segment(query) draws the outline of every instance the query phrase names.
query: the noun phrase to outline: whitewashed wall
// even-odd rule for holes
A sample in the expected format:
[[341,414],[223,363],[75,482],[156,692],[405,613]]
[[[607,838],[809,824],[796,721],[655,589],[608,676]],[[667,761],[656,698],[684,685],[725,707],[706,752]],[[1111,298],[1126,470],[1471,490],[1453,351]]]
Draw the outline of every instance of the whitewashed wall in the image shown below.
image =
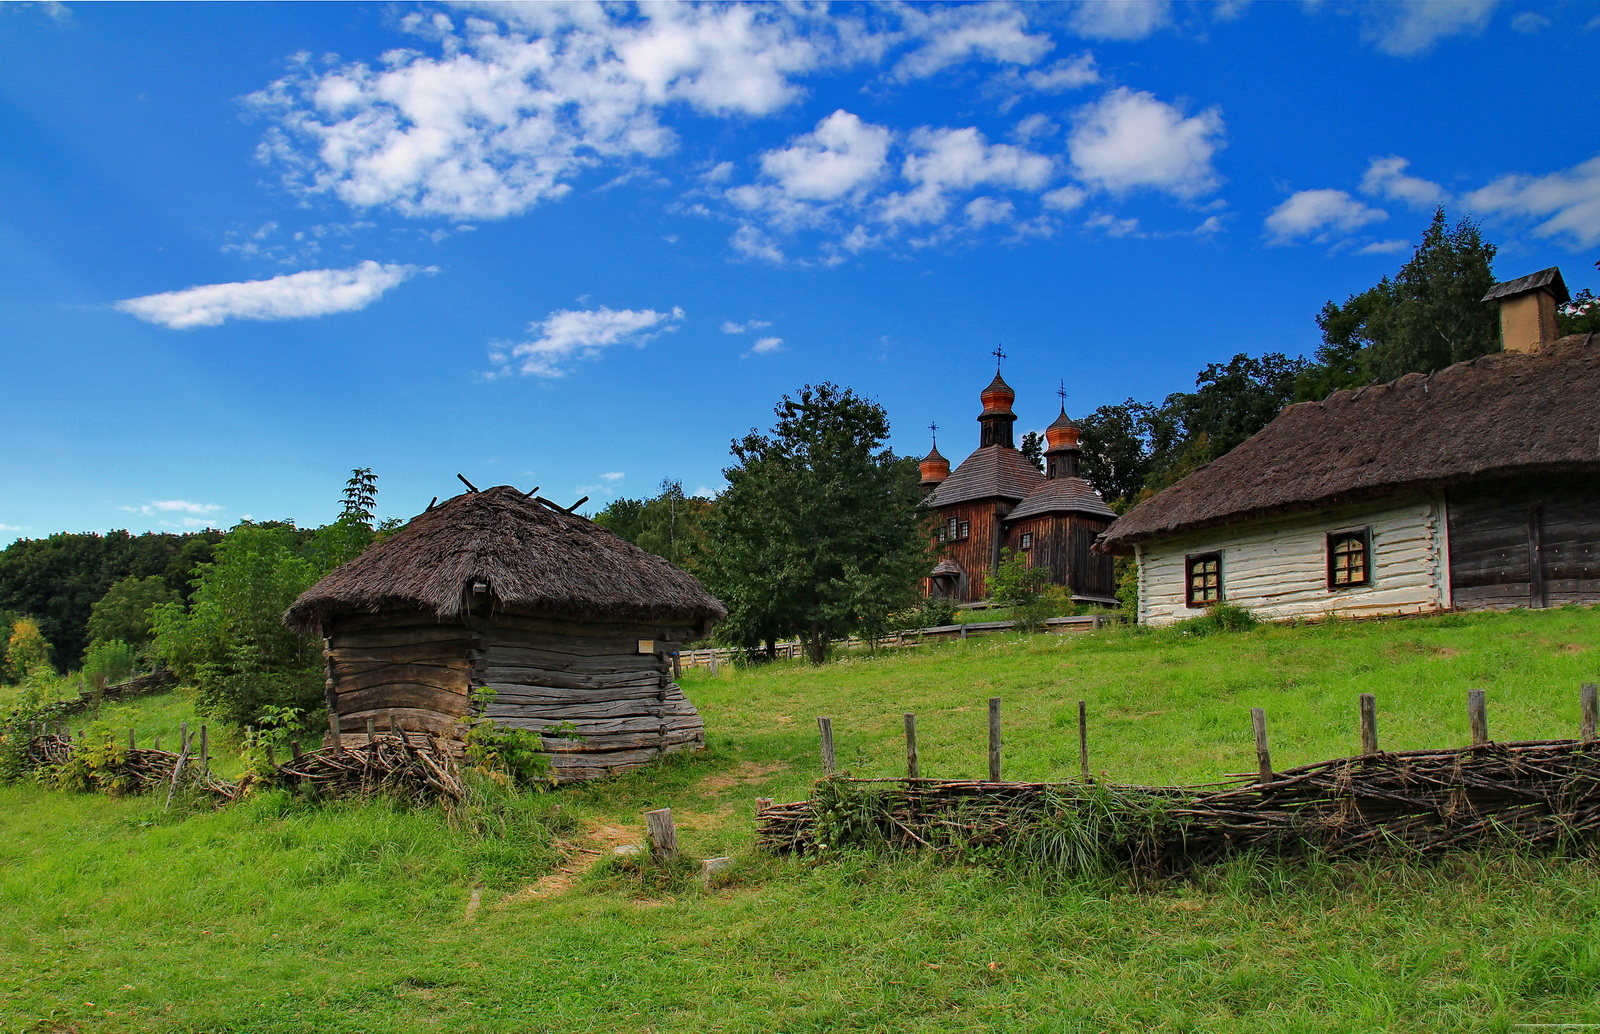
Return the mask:
[[[1221,551],[1224,601],[1251,610],[1264,619],[1418,613],[1446,608],[1450,599],[1444,498],[1419,494],[1203,531],[1146,544],[1138,550],[1140,623],[1165,625],[1204,613],[1203,608],[1189,608],[1185,601],[1185,555]],[[1326,533],[1367,527],[1372,529],[1374,577],[1368,586],[1334,591],[1327,589]]]

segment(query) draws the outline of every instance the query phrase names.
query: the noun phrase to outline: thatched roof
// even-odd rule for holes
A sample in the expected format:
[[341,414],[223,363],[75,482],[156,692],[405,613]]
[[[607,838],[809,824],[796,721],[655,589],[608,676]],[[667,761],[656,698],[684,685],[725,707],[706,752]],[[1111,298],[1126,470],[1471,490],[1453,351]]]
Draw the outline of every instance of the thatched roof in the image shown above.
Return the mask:
[[340,567],[299,597],[283,616],[287,626],[320,634],[331,617],[393,610],[430,611],[443,619],[460,614],[475,582],[486,583],[495,606],[543,614],[591,619],[711,623],[726,617],[726,609],[689,574],[587,520],[537,502],[512,486],[459,495],[413,519],[408,525]]
[[1595,335],[1574,335],[1547,346],[1541,353],[1498,353],[1453,365],[1432,375],[1411,374],[1388,384],[1335,393],[1324,401],[1293,404],[1254,437],[1123,515],[1097,540],[1098,549],[1125,553],[1138,542],[1209,527],[1384,495],[1403,489],[1432,487],[1511,475],[1600,472],[1600,342]]

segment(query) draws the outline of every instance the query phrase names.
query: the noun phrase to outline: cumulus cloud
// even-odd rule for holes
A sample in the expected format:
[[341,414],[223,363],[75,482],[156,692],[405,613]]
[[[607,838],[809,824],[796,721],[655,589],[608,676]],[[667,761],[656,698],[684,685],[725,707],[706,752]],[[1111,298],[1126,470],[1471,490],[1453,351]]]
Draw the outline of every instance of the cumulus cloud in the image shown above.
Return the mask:
[[918,47],[899,61],[893,71],[893,77],[902,80],[925,78],[963,61],[980,58],[999,63],[1030,65],[1041,59],[1054,45],[1047,35],[1028,33],[1022,10],[999,4],[980,4],[938,8],[902,7],[907,35],[922,42]]
[[1364,194],[1400,201],[1419,208],[1430,208],[1448,201],[1449,195],[1440,184],[1405,173],[1410,161],[1396,156],[1372,160],[1362,180],[1360,188]]
[[1044,194],[1041,198],[1042,204],[1048,209],[1055,211],[1070,211],[1083,205],[1088,196],[1087,192],[1075,186],[1067,185]]
[[564,376],[569,365],[576,360],[597,358],[606,348],[620,344],[641,346],[659,334],[677,330],[684,316],[683,309],[675,307],[667,313],[653,310],[614,310],[604,306],[590,310],[559,310],[529,325],[530,340],[512,344],[496,344],[489,354],[502,373],[514,371],[522,374],[550,378]]
[[780,337],[770,336],[760,338],[752,345],[751,354],[768,354],[782,349],[783,341]]
[[725,320],[721,326],[721,331],[726,334],[741,334],[751,331],[771,327],[771,322],[752,319],[741,323]]
[[1387,219],[1387,212],[1366,205],[1344,191],[1329,189],[1299,191],[1285,200],[1266,218],[1265,223],[1275,242],[1284,243],[1301,239],[1326,240],[1331,232],[1349,233],[1369,224]]
[[369,260],[349,269],[310,270],[264,280],[208,285],[123,300],[115,307],[142,320],[175,329],[219,325],[229,319],[270,320],[304,318],[362,309],[419,272],[434,272],[410,265],[382,264]]
[[1120,87],[1076,112],[1068,148],[1073,170],[1082,182],[1118,193],[1140,188],[1156,189],[1181,198],[1191,198],[1214,190],[1220,183],[1211,161],[1223,144],[1224,125],[1220,110],[1215,107],[1188,117],[1180,109],[1162,102],[1149,93]]
[[851,113],[838,110],[819,122],[813,133],[798,138],[787,147],[765,153],[760,160],[763,173],[773,179],[784,193],[793,198],[817,201],[831,201],[861,190],[879,178],[885,169],[891,134],[887,128],[867,123]]
[[1391,254],[1403,252],[1410,246],[1410,242],[1404,239],[1388,239],[1370,242],[1356,249],[1356,254]]
[[1478,33],[1486,27],[1499,0],[1388,0],[1359,5],[1366,22],[1365,37],[1383,53],[1400,57],[1412,57],[1427,53],[1441,40],[1451,36]]
[[764,232],[749,223],[740,226],[730,238],[729,243],[738,254],[746,258],[776,263],[784,262],[784,253]]
[[1035,91],[1042,93],[1056,93],[1079,88],[1100,82],[1102,78],[1092,54],[1085,52],[1073,58],[1060,60],[1045,68],[1030,71],[1022,77],[1024,82]]
[[1087,38],[1117,40],[1135,40],[1145,38],[1170,22],[1170,4],[1165,0],[1083,0],[1073,8],[1069,23],[1074,32]]
[[988,186],[1036,191],[1045,187],[1055,170],[1052,158],[1009,144],[989,144],[975,127],[959,129],[920,128],[911,134],[909,144],[911,152],[903,163],[901,173],[912,189],[893,193],[884,199],[878,216],[885,222],[919,224],[941,221],[947,216],[953,192]]
[[1506,175],[1467,195],[1464,200],[1474,211],[1501,216],[1521,216],[1541,220],[1531,229],[1535,235],[1548,238],[1565,237],[1576,247],[1591,247],[1600,243],[1600,154],[1576,166],[1540,176],[1517,174]]
[[180,499],[148,502],[138,505],[124,505],[119,507],[122,511],[152,517],[185,516],[196,519],[219,513],[223,508],[220,504],[198,503]]
[[625,476],[624,472],[607,472],[599,475],[601,480],[609,484],[613,484],[623,479]]

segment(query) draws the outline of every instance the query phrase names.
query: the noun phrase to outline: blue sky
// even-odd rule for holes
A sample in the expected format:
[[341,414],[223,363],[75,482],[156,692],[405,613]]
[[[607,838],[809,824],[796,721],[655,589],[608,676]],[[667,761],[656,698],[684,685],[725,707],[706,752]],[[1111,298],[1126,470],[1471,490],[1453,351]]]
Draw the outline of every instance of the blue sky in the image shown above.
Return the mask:
[[977,397],[1003,341],[1022,429],[1048,424],[1063,379],[1070,413],[1188,388],[1197,369],[1241,351],[1308,353],[1318,344],[1314,313],[1399,267],[1437,204],[1482,220],[1503,279],[1559,263],[1571,287],[1596,286],[1600,241],[1600,2],[1321,3],[735,6],[305,4],[0,6],[0,542],[59,531],[227,526],[245,517],[326,522],[350,467],[379,472],[381,514],[407,518],[468,479],[533,487],[561,502],[652,494],[663,477],[715,492],[731,438],[770,423],[775,400],[807,383],[831,379],[885,405],[898,451],[920,455],[937,420],[942,451],[958,460],[976,444]]

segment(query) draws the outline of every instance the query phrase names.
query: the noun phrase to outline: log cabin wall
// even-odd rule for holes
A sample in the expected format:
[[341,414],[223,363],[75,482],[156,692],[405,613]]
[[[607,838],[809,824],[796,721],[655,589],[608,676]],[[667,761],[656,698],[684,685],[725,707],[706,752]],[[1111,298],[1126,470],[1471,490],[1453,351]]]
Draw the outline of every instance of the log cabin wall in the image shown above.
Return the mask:
[[405,731],[454,737],[458,720],[468,712],[471,665],[468,654],[483,641],[459,621],[447,622],[425,613],[386,613],[336,618],[325,641],[324,659],[328,707],[337,721],[342,740],[351,745],[365,741],[367,719],[372,719],[379,731],[388,731],[393,720]]
[[1453,487],[1448,493],[1452,603],[1459,610],[1600,603],[1600,489],[1591,477],[1548,477]]
[[1007,530],[1005,547],[1019,550],[1022,533],[1032,533],[1032,566],[1047,571],[1052,584],[1067,586],[1073,595],[1115,601],[1114,559],[1109,555],[1094,553],[1091,548],[1097,536],[1109,526],[1110,521],[1074,514],[1045,514],[1019,521]]
[[[1139,550],[1139,622],[1160,626],[1203,614],[1204,608],[1187,606],[1185,558],[1191,554],[1220,552],[1224,601],[1251,610],[1264,619],[1425,613],[1448,607],[1449,596],[1444,559],[1444,507],[1441,499],[1427,493],[1415,493],[1372,502],[1218,528],[1142,544]],[[1328,589],[1327,533],[1370,527],[1372,575],[1369,585],[1335,590]]]
[[988,597],[987,579],[996,562],[1000,545],[995,537],[999,534],[1000,519],[996,517],[997,508],[1007,512],[1014,504],[1007,501],[988,499],[955,504],[938,508],[939,527],[948,528],[950,519],[969,524],[968,538],[937,542],[940,557],[950,559],[962,568],[963,575],[954,597],[958,602],[974,602]]
[[628,623],[581,622],[501,613],[481,622],[486,643],[477,680],[495,693],[486,713],[500,726],[544,732],[569,722],[580,739],[545,738],[558,778],[566,782],[634,769],[670,751],[700,748],[704,743],[704,723],[673,679],[670,653],[696,634],[692,628]]

